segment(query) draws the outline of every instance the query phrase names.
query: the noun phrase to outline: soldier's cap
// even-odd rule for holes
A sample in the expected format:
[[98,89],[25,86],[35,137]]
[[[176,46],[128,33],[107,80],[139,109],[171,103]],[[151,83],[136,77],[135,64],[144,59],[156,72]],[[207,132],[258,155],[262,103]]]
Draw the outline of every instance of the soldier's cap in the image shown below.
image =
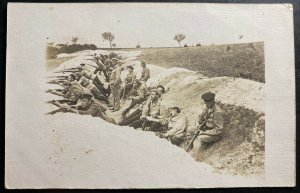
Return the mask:
[[80,66],[85,66],[85,64],[83,63],[81,63]]
[[86,99],[91,99],[93,96],[93,94],[88,92],[84,92],[86,93],[82,93],[80,97],[81,99],[88,98]]
[[204,93],[202,96],[202,100],[203,98],[204,102],[209,102],[213,100],[214,100],[215,96],[215,94],[210,92],[206,92],[208,93]]

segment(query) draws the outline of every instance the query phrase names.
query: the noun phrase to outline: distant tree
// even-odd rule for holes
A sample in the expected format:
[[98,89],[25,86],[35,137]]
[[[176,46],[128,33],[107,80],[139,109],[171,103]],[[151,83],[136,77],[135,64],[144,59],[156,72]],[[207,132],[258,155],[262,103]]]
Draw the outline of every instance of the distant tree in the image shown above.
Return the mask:
[[137,43],[136,48],[140,48],[142,47],[138,44]]
[[112,43],[112,47],[115,48],[116,48],[116,43]]
[[187,37],[185,35],[181,33],[182,34],[176,34],[174,38],[172,39],[175,40],[179,43],[180,48],[181,46],[181,41],[185,39]]
[[196,46],[198,47],[202,46],[201,43],[197,43]]
[[103,39],[103,41],[108,41],[110,45],[110,48],[112,48],[112,43],[115,37],[114,36],[111,32],[105,32],[101,34],[101,35]]
[[72,37],[71,42],[74,44],[76,44],[79,38],[77,37]]
[[184,44],[184,47],[188,47],[188,45],[186,44]]

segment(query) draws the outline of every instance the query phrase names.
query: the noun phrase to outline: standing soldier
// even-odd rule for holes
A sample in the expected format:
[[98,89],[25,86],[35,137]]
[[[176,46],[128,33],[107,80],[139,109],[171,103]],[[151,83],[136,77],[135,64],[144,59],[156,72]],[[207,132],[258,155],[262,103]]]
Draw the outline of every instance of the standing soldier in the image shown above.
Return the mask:
[[142,69],[142,74],[140,80],[144,82],[148,82],[147,81],[150,77],[150,70],[147,68],[146,63],[147,62],[143,61],[141,62],[141,66],[143,70]]
[[122,91],[121,96],[124,100],[125,99],[127,94],[129,93],[133,86],[134,80],[136,79],[136,75],[133,73],[134,69],[132,66],[127,66],[128,73],[125,79],[125,82],[124,87]]
[[210,92],[208,92],[202,95],[202,99],[204,100],[206,107],[202,113],[199,117],[198,121],[199,125],[197,129],[198,131],[195,135],[190,145],[187,150],[191,149],[192,147],[192,152],[191,152],[196,158],[198,154],[201,146],[206,146],[207,144],[216,142],[220,140],[223,128],[224,123],[223,116],[223,112],[221,108],[215,103],[215,94]]
[[110,85],[112,94],[113,102],[113,108],[111,109],[113,113],[114,112],[120,110],[120,101],[121,83],[122,83],[121,78],[121,64],[119,61],[113,70],[112,70],[110,78]]

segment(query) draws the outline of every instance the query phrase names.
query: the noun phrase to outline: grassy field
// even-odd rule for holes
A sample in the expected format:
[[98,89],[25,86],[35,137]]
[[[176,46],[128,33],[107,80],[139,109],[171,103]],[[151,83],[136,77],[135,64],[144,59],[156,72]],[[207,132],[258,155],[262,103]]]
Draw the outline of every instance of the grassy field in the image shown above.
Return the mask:
[[253,80],[261,82],[265,82],[264,48],[263,42],[258,42],[256,43],[224,45],[216,45],[196,47],[170,48],[159,48],[137,49],[144,53],[137,59],[146,61],[148,63],[154,64],[165,67],[183,67],[194,71],[198,71],[203,74],[209,77],[217,77],[222,76],[239,77]]
[[64,58],[48,59],[46,61],[47,67],[48,69],[52,69],[58,66],[62,63],[67,61],[73,58],[74,57],[66,57]]

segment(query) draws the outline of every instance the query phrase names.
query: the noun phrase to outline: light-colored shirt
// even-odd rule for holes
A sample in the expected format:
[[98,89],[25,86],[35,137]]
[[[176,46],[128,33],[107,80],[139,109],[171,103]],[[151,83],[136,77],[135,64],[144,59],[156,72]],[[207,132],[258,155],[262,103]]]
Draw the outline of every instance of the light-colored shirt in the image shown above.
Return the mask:
[[142,112],[142,116],[140,117],[143,117],[155,115],[159,115],[160,113],[160,100],[157,99],[154,101],[153,102],[151,98],[149,98],[144,106]]
[[187,124],[187,120],[186,117],[180,114],[179,114],[174,117],[170,117],[168,121],[167,120],[169,131],[164,135],[169,136],[174,136],[180,138],[184,137],[185,136],[185,132]]

